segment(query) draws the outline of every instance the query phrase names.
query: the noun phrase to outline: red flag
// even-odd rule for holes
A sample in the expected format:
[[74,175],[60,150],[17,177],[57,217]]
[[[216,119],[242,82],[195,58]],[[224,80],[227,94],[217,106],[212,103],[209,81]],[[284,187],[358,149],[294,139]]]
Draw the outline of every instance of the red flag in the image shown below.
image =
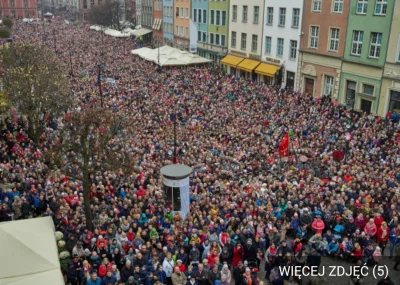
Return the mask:
[[283,138],[280,143],[279,148],[279,152],[281,157],[284,157],[288,155],[289,153],[289,136],[287,132]]

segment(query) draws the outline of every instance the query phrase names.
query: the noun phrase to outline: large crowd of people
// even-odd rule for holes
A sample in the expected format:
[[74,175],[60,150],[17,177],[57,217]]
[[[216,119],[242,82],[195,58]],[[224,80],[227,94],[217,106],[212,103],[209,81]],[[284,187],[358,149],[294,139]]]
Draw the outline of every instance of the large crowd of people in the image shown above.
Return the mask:
[[[400,143],[399,121],[394,113],[383,118],[348,109],[329,98],[313,98],[300,92],[285,90],[226,74],[216,65],[156,69],[156,65],[131,55],[129,50],[136,48],[136,41],[105,36],[84,26],[57,22],[38,27],[17,23],[14,29],[14,42],[56,45],[57,54],[70,76],[71,87],[78,104],[82,107],[102,101],[105,106],[127,116],[137,131],[133,138],[137,164],[129,177],[122,178],[111,173],[90,173],[91,199],[95,228],[92,232],[86,226],[81,183],[64,173],[57,176],[50,176],[47,163],[43,158],[46,146],[46,132],[38,145],[27,136],[27,124],[23,117],[14,112],[2,113],[0,145],[0,174],[3,185],[11,185],[10,190],[2,186],[0,197],[0,222],[42,216],[53,216],[56,230],[63,232],[67,247],[73,258],[65,271],[67,282],[73,285],[98,285],[121,284],[150,285],[158,284],[179,285],[257,285],[266,282],[273,284],[301,284],[301,278],[280,274],[278,266],[320,266],[323,256],[371,264],[379,263],[383,255],[394,259],[392,267],[397,271],[400,263],[400,224],[398,218],[400,206]],[[177,135],[179,145],[186,145],[178,161],[193,168],[190,178],[190,212],[184,220],[178,215],[174,215],[168,205],[159,203],[163,190],[160,169],[172,161],[167,152],[173,139],[173,124],[170,119],[171,113],[177,113],[179,121]],[[102,63],[103,78],[114,78],[103,83],[103,99],[99,95],[97,81],[97,63]],[[279,146],[286,133],[290,139],[288,156],[280,157]],[[56,125],[65,124],[65,118],[59,118]],[[259,269],[265,269],[265,276],[260,276]],[[57,30],[55,42],[53,38],[53,29]]]

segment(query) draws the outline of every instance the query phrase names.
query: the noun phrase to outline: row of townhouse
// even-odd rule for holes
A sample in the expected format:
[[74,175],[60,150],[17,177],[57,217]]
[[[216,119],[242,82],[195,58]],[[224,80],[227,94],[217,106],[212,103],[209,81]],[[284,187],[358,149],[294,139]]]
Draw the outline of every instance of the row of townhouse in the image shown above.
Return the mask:
[[282,0],[278,1],[268,0],[263,1],[249,0],[245,2],[231,0],[230,13],[228,54],[222,61],[228,72],[243,77],[292,88],[317,97],[328,96],[351,109],[360,109],[368,113],[384,116],[389,112],[400,112],[400,1],[390,0],[310,0],[298,1]]

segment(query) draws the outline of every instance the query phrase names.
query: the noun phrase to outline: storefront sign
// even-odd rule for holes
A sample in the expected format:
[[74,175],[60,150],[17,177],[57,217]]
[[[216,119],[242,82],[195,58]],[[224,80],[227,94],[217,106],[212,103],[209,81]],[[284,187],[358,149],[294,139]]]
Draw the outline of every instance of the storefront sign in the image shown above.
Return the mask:
[[249,58],[257,60],[261,61],[259,60],[261,60],[261,56],[256,54],[251,54],[250,52],[249,57]]
[[245,52],[241,52],[233,50],[231,50],[230,53],[239,55],[245,57],[247,57],[247,54]]
[[266,61],[267,61],[280,64],[280,60],[279,59],[269,58],[271,57],[266,57]]

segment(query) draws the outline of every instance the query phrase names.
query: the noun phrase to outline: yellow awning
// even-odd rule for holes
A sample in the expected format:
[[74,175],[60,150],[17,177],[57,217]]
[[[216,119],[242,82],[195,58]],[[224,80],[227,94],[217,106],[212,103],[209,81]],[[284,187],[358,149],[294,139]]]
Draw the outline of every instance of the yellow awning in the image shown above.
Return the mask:
[[248,72],[252,72],[260,63],[259,61],[248,59],[244,59],[237,67],[237,68]]
[[269,77],[273,77],[275,74],[280,68],[279,66],[272,65],[270,64],[262,63],[255,69],[255,73],[268,76]]
[[244,58],[231,55],[227,55],[220,61],[222,64],[227,65],[232,67],[236,67],[238,64],[244,60]]

